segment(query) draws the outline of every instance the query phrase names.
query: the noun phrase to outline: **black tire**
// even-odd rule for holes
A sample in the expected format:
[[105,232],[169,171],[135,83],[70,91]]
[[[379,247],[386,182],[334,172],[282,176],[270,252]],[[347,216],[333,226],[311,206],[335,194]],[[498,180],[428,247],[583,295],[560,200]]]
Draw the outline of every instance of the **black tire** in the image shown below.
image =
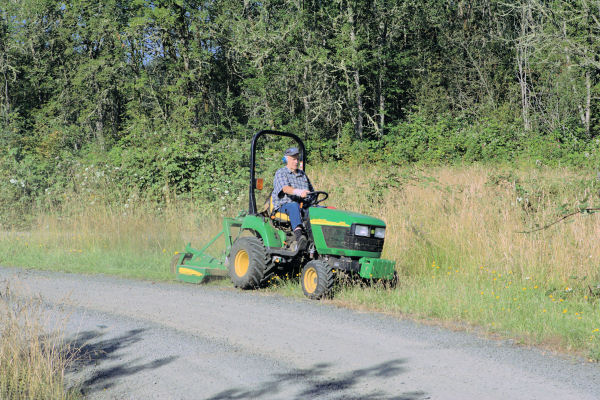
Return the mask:
[[255,289],[261,286],[263,283],[265,272],[270,261],[263,243],[259,238],[253,237],[241,237],[234,242],[231,248],[228,259],[229,259],[228,266],[229,275],[235,287],[243,289]]
[[333,270],[326,262],[318,260],[313,260],[306,264],[303,269],[300,281],[305,296],[311,299],[317,300],[322,298],[331,297],[333,293],[334,279],[334,275]]
[[398,275],[396,271],[395,270],[392,279],[387,280],[383,280],[383,282],[384,288],[389,289],[396,289],[396,288],[398,284]]

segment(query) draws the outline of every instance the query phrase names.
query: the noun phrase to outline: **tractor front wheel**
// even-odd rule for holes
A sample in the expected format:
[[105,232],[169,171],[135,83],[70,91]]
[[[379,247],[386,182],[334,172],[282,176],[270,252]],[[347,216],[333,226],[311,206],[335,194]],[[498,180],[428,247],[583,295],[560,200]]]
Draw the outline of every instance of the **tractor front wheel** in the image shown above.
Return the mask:
[[302,270],[301,283],[303,291],[306,297],[317,300],[326,297],[330,297],[333,291],[334,277],[333,270],[326,262],[318,260],[314,260],[307,263]]
[[264,277],[265,272],[269,259],[265,248],[261,240],[255,237],[241,237],[233,243],[228,259],[229,260],[228,267],[229,275],[235,286],[242,289],[254,289],[260,287]]

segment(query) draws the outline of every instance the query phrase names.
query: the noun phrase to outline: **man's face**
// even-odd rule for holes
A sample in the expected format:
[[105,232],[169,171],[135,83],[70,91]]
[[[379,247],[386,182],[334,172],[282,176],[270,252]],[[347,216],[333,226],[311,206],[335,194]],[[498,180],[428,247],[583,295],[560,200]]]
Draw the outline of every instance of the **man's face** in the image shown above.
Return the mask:
[[296,170],[298,167],[299,160],[298,155],[288,155],[290,156],[286,156],[287,162],[287,167],[292,170]]

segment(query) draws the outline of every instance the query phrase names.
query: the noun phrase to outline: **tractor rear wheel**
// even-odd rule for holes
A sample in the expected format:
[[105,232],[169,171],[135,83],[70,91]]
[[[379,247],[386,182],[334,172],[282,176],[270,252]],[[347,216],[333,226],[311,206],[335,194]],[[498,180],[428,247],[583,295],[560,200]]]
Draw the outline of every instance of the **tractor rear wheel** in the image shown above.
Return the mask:
[[318,260],[314,260],[307,263],[302,270],[301,283],[303,291],[306,297],[317,300],[326,297],[331,297],[334,283],[334,277],[333,270],[326,262]]
[[269,258],[266,250],[261,240],[255,237],[241,237],[233,243],[228,259],[229,260],[228,267],[229,275],[235,286],[242,289],[254,289],[260,287],[264,278],[265,271],[269,262]]

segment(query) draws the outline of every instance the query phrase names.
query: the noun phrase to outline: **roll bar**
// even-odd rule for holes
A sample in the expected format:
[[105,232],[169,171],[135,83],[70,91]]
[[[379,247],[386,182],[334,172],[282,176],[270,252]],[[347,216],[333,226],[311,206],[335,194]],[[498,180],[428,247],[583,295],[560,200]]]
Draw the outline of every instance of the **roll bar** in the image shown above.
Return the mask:
[[249,200],[249,215],[256,215],[257,211],[255,193],[255,168],[256,144],[259,138],[266,135],[285,136],[293,139],[298,143],[300,165],[302,170],[305,170],[306,160],[306,154],[305,147],[301,139],[297,135],[290,133],[271,130],[261,130],[252,137],[251,144],[250,171]]

